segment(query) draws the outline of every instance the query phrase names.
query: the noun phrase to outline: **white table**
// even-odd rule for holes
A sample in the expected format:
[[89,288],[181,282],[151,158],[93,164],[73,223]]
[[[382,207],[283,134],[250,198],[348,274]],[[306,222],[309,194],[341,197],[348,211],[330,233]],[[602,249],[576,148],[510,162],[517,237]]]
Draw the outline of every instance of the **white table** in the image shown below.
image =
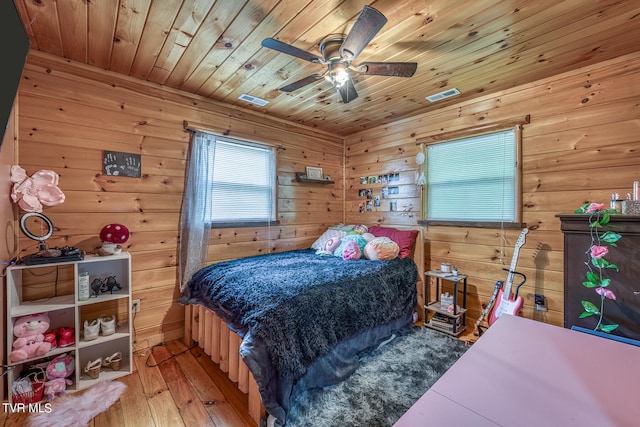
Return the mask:
[[515,426],[519,427],[560,426],[600,427],[609,426],[640,426],[640,347],[635,346],[515,316],[503,315],[488,330],[396,423],[394,427],[437,426]]

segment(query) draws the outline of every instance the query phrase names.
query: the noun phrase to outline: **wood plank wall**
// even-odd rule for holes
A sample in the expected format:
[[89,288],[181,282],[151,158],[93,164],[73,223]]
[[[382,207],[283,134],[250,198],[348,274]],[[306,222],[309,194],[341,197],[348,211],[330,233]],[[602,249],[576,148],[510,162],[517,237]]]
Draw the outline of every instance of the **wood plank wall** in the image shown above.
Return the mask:
[[[379,212],[360,214],[358,206],[361,201],[357,189],[361,188],[360,176],[399,172],[409,178],[415,171],[416,140],[431,135],[463,129],[478,125],[531,116],[531,123],[523,127],[523,200],[522,204],[524,225],[533,228],[520,252],[517,269],[526,275],[527,281],[519,293],[525,298],[523,316],[558,325],[563,325],[563,238],[556,214],[572,212],[584,203],[594,201],[608,203],[611,193],[625,194],[631,190],[633,181],[640,179],[640,113],[638,101],[640,94],[640,52],[576,71],[515,88],[393,124],[352,135],[346,138],[346,222],[369,222],[392,223],[402,217],[381,207]],[[509,267],[515,243],[521,229],[502,232],[498,229],[432,226],[425,229],[427,268],[437,268],[442,261],[453,262],[464,273],[469,275],[468,321],[477,319],[489,297],[497,280],[506,280],[506,273],[501,269]],[[534,311],[533,295],[542,293],[547,299],[549,312]]]
[[[421,213],[420,194],[412,183],[415,176],[416,139],[443,132],[530,115],[531,123],[523,128],[523,208],[525,225],[537,228],[529,233],[517,266],[529,279],[521,291],[525,299],[525,316],[555,324],[562,325],[563,295],[562,237],[556,213],[572,211],[586,201],[606,201],[612,192],[626,193],[633,181],[639,179],[638,98],[640,74],[640,53],[623,57],[445,109],[346,137],[346,156],[339,137],[255,114],[40,53],[31,52],[20,91],[19,138],[19,163],[29,172],[48,167],[61,174],[61,186],[68,197],[64,205],[44,210],[57,227],[51,245],[73,244],[89,251],[99,244],[97,235],[102,226],[111,222],[124,222],[134,233],[127,245],[133,256],[134,298],[142,299],[142,311],[136,319],[138,341],[151,343],[182,336],[183,311],[175,302],[177,229],[188,137],[182,130],[182,120],[201,124],[235,136],[281,144],[287,149],[279,153],[278,180],[280,227],[213,230],[211,238],[209,261],[308,246],[328,225],[338,222],[354,223],[415,224]],[[426,232],[427,269],[444,261],[453,262],[469,275],[469,319],[477,318],[496,280],[504,280],[519,229],[502,233],[498,230],[461,227],[427,227]],[[138,179],[101,176],[101,154],[104,149],[142,154],[143,177]],[[367,213],[365,197],[359,195],[361,189],[371,188],[375,196],[391,183],[360,184],[361,177],[385,175],[398,172],[398,195],[382,200]],[[295,173],[307,166],[319,166],[337,182],[331,185],[295,183]],[[546,313],[533,310],[533,293],[545,294],[550,310]],[[24,253],[35,250],[31,241],[19,240]],[[390,200],[396,200],[396,211],[390,211]]]
[[[206,127],[220,134],[283,146],[278,155],[278,217],[281,225],[268,228],[217,229],[212,231],[209,255],[210,262],[261,253],[308,247],[326,227],[343,221],[343,141],[335,135],[273,119],[245,110],[220,104],[103,70],[31,51],[19,90],[19,163],[30,174],[40,169],[51,169],[60,174],[60,186],[66,195],[65,204],[44,209],[56,228],[54,235],[48,242],[50,246],[74,245],[88,252],[100,245],[98,234],[104,225],[115,222],[126,225],[132,234],[125,247],[132,254],[133,298],[141,299],[141,312],[135,317],[136,338],[140,347],[183,336],[184,309],[175,302],[178,295],[176,280],[178,228],[189,136],[183,129],[183,120]],[[107,176],[102,175],[102,153],[104,149],[142,155],[142,178],[132,178]],[[305,170],[305,166],[322,167],[336,182],[329,185],[303,184],[295,181],[295,172]],[[34,242],[20,236],[20,249],[23,254],[35,252]]]

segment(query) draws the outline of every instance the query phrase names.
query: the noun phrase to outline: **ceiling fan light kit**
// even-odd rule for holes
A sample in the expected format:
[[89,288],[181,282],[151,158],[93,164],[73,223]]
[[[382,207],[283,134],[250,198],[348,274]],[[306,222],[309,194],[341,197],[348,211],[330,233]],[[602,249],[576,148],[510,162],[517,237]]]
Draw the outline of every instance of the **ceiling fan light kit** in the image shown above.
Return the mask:
[[262,40],[262,46],[283,53],[314,63],[326,65],[327,69],[322,73],[312,75],[289,84],[279,89],[284,92],[291,92],[313,83],[323,78],[334,86],[341,96],[344,103],[348,103],[358,97],[352,77],[353,74],[364,75],[373,75],[399,77],[412,77],[417,68],[417,63],[411,62],[365,62],[358,65],[351,64],[387,22],[386,17],[379,11],[369,6],[365,6],[347,36],[329,36],[319,44],[322,57],[316,55],[272,38]]

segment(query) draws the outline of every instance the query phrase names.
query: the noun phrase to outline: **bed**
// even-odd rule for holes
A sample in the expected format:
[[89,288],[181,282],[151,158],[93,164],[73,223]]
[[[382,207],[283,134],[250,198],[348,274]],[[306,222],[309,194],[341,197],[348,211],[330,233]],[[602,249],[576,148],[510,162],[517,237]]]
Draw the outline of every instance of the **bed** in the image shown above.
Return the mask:
[[[416,307],[424,301],[421,283],[424,262],[421,229],[412,233],[418,244],[412,245],[410,253],[388,260],[347,260],[321,252],[316,248],[295,250],[226,261],[207,266],[194,274],[179,301],[186,305],[185,340],[190,345],[194,340],[249,397],[249,412],[258,424],[265,411],[276,424],[285,425],[287,412],[297,394],[307,389],[337,383],[352,373],[357,366],[359,353],[386,340],[393,335],[408,332],[416,319]],[[379,228],[383,231],[392,230],[403,233],[399,228]],[[417,310],[419,316],[423,316],[423,310]]]

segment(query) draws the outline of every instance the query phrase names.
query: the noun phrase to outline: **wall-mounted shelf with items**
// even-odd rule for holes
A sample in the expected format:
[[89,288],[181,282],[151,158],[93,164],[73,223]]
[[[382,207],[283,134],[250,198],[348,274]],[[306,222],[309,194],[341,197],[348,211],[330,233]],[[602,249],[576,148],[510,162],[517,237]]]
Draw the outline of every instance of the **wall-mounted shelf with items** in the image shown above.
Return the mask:
[[[67,391],[78,391],[101,381],[110,380],[132,373],[131,268],[130,255],[126,252],[120,254],[108,256],[86,255],[84,260],[33,265],[13,265],[6,268],[7,312],[6,332],[7,340],[7,359],[9,366],[7,373],[9,398],[17,401],[12,394],[12,385],[30,369],[44,367],[57,356],[64,354],[73,355],[76,370],[68,377],[73,383],[66,386]],[[10,356],[13,349],[14,327],[21,317],[46,313],[50,322],[48,332],[54,332],[59,337],[62,331],[66,331],[66,342],[57,341],[56,346],[43,355],[12,360]],[[80,292],[81,278],[87,283],[88,274],[89,295]],[[101,369],[90,372],[85,369],[88,365],[99,360]],[[84,325],[85,320],[91,325],[99,325],[86,335]]]
[[328,179],[308,179],[306,173],[302,172],[296,172],[296,179],[298,182],[313,183],[325,184],[329,184],[336,183],[332,180]]

